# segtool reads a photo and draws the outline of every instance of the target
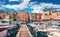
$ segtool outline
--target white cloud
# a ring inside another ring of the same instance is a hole
[[[52,8],[50,7],[55,8],[60,8],[60,5],[49,3],[41,3],[40,5],[44,7],[45,7]]]
[[[36,4],[37,3],[37,1],[36,2],[30,2],[30,0],[21,0],[23,2],[18,5],[10,5],[9,3],[8,5],[3,5],[3,7],[6,7],[11,9],[12,8],[16,10],[20,10],[23,9],[27,7],[30,6],[30,8],[34,9],[32,12],[32,13],[43,13],[44,12],[43,9],[47,7],[47,8],[60,8],[60,5],[57,5],[57,4],[52,4],[52,3],[40,3],[39,5]],[[57,10],[60,10],[60,9],[57,9]],[[30,2],[30,3],[29,3]]]
[[[60,5],[58,5],[50,3],[41,3],[38,5],[33,2],[32,4],[30,3],[31,4],[31,8],[35,10],[32,11],[32,13],[44,13],[43,9],[46,8],[60,8]],[[60,10],[60,9],[56,9],[59,10]]]
[[[9,2],[14,1],[20,1],[18,0],[9,0]]]
[[[43,9],[42,6],[37,5],[35,5],[31,7],[31,8],[35,9],[31,12],[34,13],[43,13]]]
[[[10,8],[11,9],[12,8],[17,10],[21,9],[26,8],[30,0],[23,0],[21,1],[23,2],[18,5],[13,5],[7,4],[9,5],[3,5],[3,7]]]

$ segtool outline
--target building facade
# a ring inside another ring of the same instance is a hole
[[[29,16],[30,22],[31,22],[35,21],[36,15],[35,13],[30,13]]]
[[[47,20],[45,21],[54,20],[59,20],[60,18],[60,11],[47,11],[41,15],[41,20]]]
[[[0,10],[0,19],[4,19],[7,13],[6,13],[2,10]]]
[[[41,20],[41,14],[40,13],[36,13],[36,20],[37,22]]]
[[[17,21],[23,21],[27,22],[28,20],[28,13],[27,13],[23,11],[19,12],[17,14]]]
[[[51,11],[48,11],[44,12],[41,16],[41,20],[45,20],[49,21],[51,17]]]
[[[58,20],[56,21],[60,20],[60,11],[52,11],[52,15],[50,16],[54,19],[52,20]]]
[[[29,14],[30,22],[37,22],[41,20],[41,14],[39,13],[31,13]]]

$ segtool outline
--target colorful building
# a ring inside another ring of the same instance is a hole
[[[6,14],[3,10],[0,10],[0,19],[4,19]]]
[[[4,17],[7,19],[12,19],[9,17],[12,17],[10,16],[14,14],[11,12],[7,12],[6,16]]]
[[[30,22],[37,21],[35,20],[36,18],[36,13],[29,13],[29,16]]]
[[[17,20],[20,21],[26,21],[27,23],[28,19],[28,13],[27,13],[23,11],[19,12],[17,14]]]
[[[51,11],[48,11],[44,12],[41,16],[41,20],[47,21],[45,20],[49,21],[51,17]]]
[[[60,11],[47,11],[41,15],[41,20],[48,20],[46,21],[53,20],[60,20]]]
[[[53,20],[60,20],[60,11],[52,11],[51,16],[52,14],[51,18],[52,16]]]
[[[36,13],[36,21],[40,21],[41,19],[41,14],[40,13]]]
[[[41,14],[39,13],[40,14],[36,13],[30,13],[29,15],[30,21],[34,22],[35,20],[37,22],[41,20]]]

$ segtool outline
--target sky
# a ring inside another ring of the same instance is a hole
[[[23,11],[30,13],[43,13],[48,10],[55,10],[60,11],[60,0],[0,0],[0,10],[9,11],[14,12],[18,12],[22,10]]]

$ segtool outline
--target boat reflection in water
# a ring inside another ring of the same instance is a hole
[[[7,31],[8,33],[7,29],[8,28],[0,28],[0,37],[7,37]]]
[[[0,21],[0,37],[15,37],[17,33],[19,28],[19,24],[12,24],[11,25],[10,20],[4,20]]]
[[[48,37],[47,34],[47,32],[42,31],[38,31],[37,33],[37,37]]]
[[[6,27],[5,29],[5,26],[1,26],[0,31],[0,37],[11,37],[15,37],[18,31],[19,27],[20,26],[16,25],[12,27]],[[2,35],[3,36],[1,36],[1,35]]]

